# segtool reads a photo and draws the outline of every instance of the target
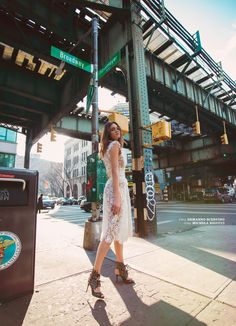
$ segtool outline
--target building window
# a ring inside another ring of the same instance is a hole
[[[5,167],[7,167],[11,168],[15,166],[15,156],[14,154],[0,153],[0,166]]]
[[[79,159],[78,156],[75,156],[73,159],[73,165],[79,164],[78,163]]]
[[[71,154],[71,148],[68,148],[66,152],[67,156]]]
[[[17,132],[9,129],[3,128],[5,127],[0,127],[0,140],[4,141],[11,142],[15,143],[16,141],[17,136]]]
[[[86,173],[86,166],[83,166],[82,169],[82,175],[85,175]]]
[[[71,160],[67,160],[66,163],[66,170],[70,169],[71,167]]]
[[[87,145],[88,141],[84,140],[82,140],[82,147],[85,147]]]
[[[88,152],[83,152],[82,155],[82,161],[85,162],[87,161]]]
[[[73,177],[78,177],[78,169],[74,169],[73,172]]]
[[[74,152],[75,152],[79,150],[79,143],[78,143],[74,145]]]

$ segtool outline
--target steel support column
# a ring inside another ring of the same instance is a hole
[[[24,168],[25,168],[29,169],[30,165],[30,152],[33,144],[32,139],[32,132],[31,130],[27,130],[26,138],[25,149],[24,164]]]
[[[151,133],[146,130],[142,130],[142,126],[150,125],[148,98],[143,42],[143,38],[141,26],[141,19],[140,10],[134,1],[131,1],[131,31],[133,43],[132,48],[133,52],[126,55],[127,61],[128,85],[130,106],[132,142],[132,163],[135,199],[135,232],[138,236],[145,237],[151,236],[157,234],[156,206],[155,197],[154,178],[153,171],[153,156],[151,148],[144,148],[142,144],[151,144]]]

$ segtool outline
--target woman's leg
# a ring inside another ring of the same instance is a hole
[[[125,265],[124,266],[123,249],[123,244],[121,244],[117,241],[114,241],[114,245],[116,256],[116,265],[115,269],[116,279],[118,276],[116,275],[120,275],[125,283],[134,283],[134,281],[130,278],[128,276],[128,271]]]
[[[122,262],[123,264],[123,244],[120,244],[119,241],[114,241],[114,245],[116,257],[117,262]]]
[[[107,253],[110,247],[110,243],[105,242],[105,240],[102,240],[99,245],[97,251],[95,261],[93,268],[93,270],[90,275],[89,282],[91,281],[91,276],[92,278],[95,272],[95,274],[97,279],[99,280],[99,275],[101,271],[102,264]],[[98,293],[98,297],[103,299],[104,297],[102,293],[100,291],[100,286],[97,286],[95,289],[90,283],[92,290],[92,292]]]
[[[110,243],[105,242],[105,240],[102,240],[99,245],[98,248],[95,260],[94,266],[94,270],[96,270],[100,275],[102,264],[107,253],[110,247]]]

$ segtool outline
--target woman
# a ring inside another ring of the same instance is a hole
[[[125,170],[124,159],[121,151],[123,144],[123,140],[120,126],[114,122],[107,122],[104,128],[101,144],[101,148],[100,153],[106,168],[108,180],[104,189],[103,204],[103,217],[101,241],[98,248],[94,265],[88,281],[88,287],[91,286],[92,295],[99,298],[104,298],[104,296],[100,290],[100,273],[103,262],[113,240],[117,260],[115,268],[116,282],[120,276],[124,283],[134,283],[134,281],[128,277],[128,271],[123,259],[123,242],[127,240],[132,234],[132,224],[130,198],[129,194],[128,185],[125,175]]]

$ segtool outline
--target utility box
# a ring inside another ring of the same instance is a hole
[[[103,198],[103,193],[105,185],[107,180],[107,176],[105,166],[102,160],[99,159],[98,154],[99,153],[93,153],[87,157],[87,183],[86,188],[87,200],[90,202],[102,202]]]
[[[0,302],[7,301],[20,296],[33,293],[34,289],[35,253],[36,231],[36,211],[37,197],[38,175],[38,171],[31,171],[23,169],[8,169],[0,168],[0,281]]]

